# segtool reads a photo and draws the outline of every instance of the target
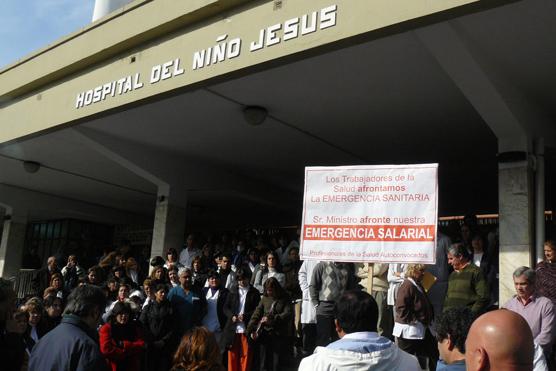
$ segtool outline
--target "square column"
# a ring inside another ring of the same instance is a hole
[[[12,215],[8,220],[4,220],[3,225],[3,231],[0,246],[0,277],[7,278],[17,275],[21,267],[26,233],[27,221],[25,217]]]
[[[185,208],[170,204],[167,196],[158,196],[155,213],[151,251],[151,258],[155,256],[161,256],[166,259],[166,253],[169,248],[174,247],[179,252],[184,243],[186,212]]]
[[[502,305],[515,294],[513,282],[513,271],[520,266],[532,267],[533,225],[534,209],[533,196],[533,182],[532,171],[527,161],[499,163],[499,222],[500,234],[499,273],[500,305]]]

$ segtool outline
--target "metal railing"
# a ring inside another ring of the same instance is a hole
[[[18,299],[22,299],[26,297],[33,296],[37,296],[42,297],[41,286],[41,282],[44,278],[44,271],[40,270],[30,269],[20,269],[16,277],[13,277],[14,281],[14,289],[17,295]]]

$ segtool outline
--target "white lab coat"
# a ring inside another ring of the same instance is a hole
[[[314,267],[320,262],[316,260],[305,260],[302,264],[299,271],[298,276],[299,284],[302,291],[301,321],[299,321],[303,324],[316,324],[316,310],[311,302],[309,292],[310,281],[311,279]]]

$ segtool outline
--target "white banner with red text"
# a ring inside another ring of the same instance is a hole
[[[434,264],[437,229],[438,187],[438,164],[408,165],[346,166],[334,167],[306,167],[300,254],[302,259],[351,262],[417,263]]]

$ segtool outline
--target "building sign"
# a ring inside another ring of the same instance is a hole
[[[216,36],[216,44],[194,52],[187,60],[191,61],[189,68],[190,73],[240,57],[244,52],[252,53],[315,33],[336,26],[338,5],[333,5],[262,28],[252,40],[246,41],[239,37],[231,37],[227,34]],[[148,79],[144,81],[141,72],[133,72],[129,74],[101,84],[88,90],[80,92],[76,95],[75,104],[76,110],[105,100],[111,97],[119,96],[143,88],[145,84],[150,85],[185,74],[186,69],[181,57],[177,57],[171,60],[151,67]]]
[[[438,194],[437,172],[438,164],[413,165],[347,166],[337,167],[306,167],[300,255],[304,259],[355,262],[374,262],[435,263],[436,229]]]
[[[393,1],[383,0],[349,0],[233,1],[244,5],[227,9],[219,14],[218,8],[229,0],[208,1],[143,1],[118,16],[84,29],[23,63],[0,74],[0,94],[5,99],[0,110],[0,144],[89,118],[134,103],[143,104],[154,98],[161,99],[171,92],[179,94],[217,82],[293,62],[348,46],[428,24],[509,1],[496,2],[484,0],[449,0],[441,1],[419,0]],[[30,93],[19,96],[19,88]],[[438,13],[438,17],[427,17]],[[145,36],[145,42],[139,42]]]

